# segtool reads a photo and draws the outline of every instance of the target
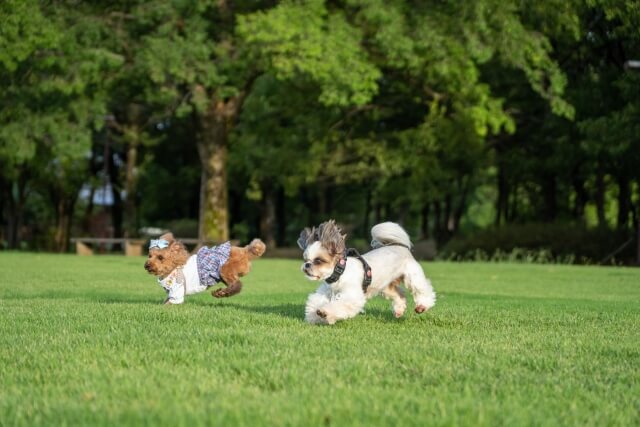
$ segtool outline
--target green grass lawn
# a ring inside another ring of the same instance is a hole
[[[543,265],[426,263],[425,268],[438,294],[437,306],[427,313],[394,320],[387,301],[378,298],[368,303],[366,314],[333,326],[309,326],[303,320],[305,298],[317,285],[303,278],[296,260],[258,260],[240,295],[217,301],[207,293],[189,297],[182,306],[162,306],[163,290],[142,269],[143,258],[0,253],[0,425],[244,425],[257,426],[398,425],[466,425],[470,426],[523,425],[630,426],[640,424],[640,269]]]

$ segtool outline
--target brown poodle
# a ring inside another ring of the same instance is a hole
[[[266,246],[260,239],[255,239],[248,245],[244,247],[231,246],[230,242],[211,247],[201,247],[196,254],[190,255],[183,244],[175,239],[171,233],[167,233],[156,240],[150,242],[148,259],[143,266],[151,274],[158,277],[159,284],[168,293],[164,304],[179,304],[183,302],[186,295],[202,292],[220,281],[227,286],[211,292],[213,296],[218,298],[231,296],[240,292],[242,288],[240,278],[250,272],[252,259],[259,257],[265,252]]]

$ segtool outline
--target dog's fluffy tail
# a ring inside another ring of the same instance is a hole
[[[259,239],[253,239],[250,244],[245,247],[245,248],[248,252],[250,256],[250,258],[254,258],[259,257],[263,255],[266,249],[266,245]]]
[[[372,227],[371,232],[372,238],[371,245],[373,249],[390,244],[400,244],[406,246],[407,248],[411,248],[412,244],[408,235],[404,229],[398,224],[391,222],[383,222]]]

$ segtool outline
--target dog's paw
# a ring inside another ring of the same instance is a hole
[[[316,312],[317,316],[321,318],[323,322],[329,325],[331,325],[335,324],[337,320],[335,317],[324,310],[320,309],[319,308]]]
[[[402,302],[401,303],[397,303],[393,304],[392,308],[392,312],[393,312],[395,318],[399,318],[403,316],[405,312],[407,307],[406,303]]]
[[[224,288],[220,288],[216,290],[211,292],[211,295],[216,298],[222,298],[227,296],[227,293],[226,293]]]
[[[418,314],[420,314],[428,310],[428,306],[427,308],[426,306],[421,304],[422,305],[417,305],[415,308],[415,312]]]

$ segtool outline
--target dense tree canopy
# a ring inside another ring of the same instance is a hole
[[[640,56],[640,10],[635,1],[585,0],[528,2],[485,0],[471,2],[394,0],[222,1],[171,0],[96,2],[8,1],[0,3],[0,179],[3,240],[11,248],[21,244],[66,250],[70,234],[93,234],[92,221],[104,211],[108,215],[111,235],[137,236],[142,226],[172,227],[180,232],[213,241],[259,234],[271,245],[291,245],[300,227],[334,216],[362,238],[375,220],[401,221],[416,237],[436,239],[440,243],[481,228],[536,222],[551,222],[622,230],[632,237],[640,211],[640,144],[639,139],[640,73],[624,65]]]

